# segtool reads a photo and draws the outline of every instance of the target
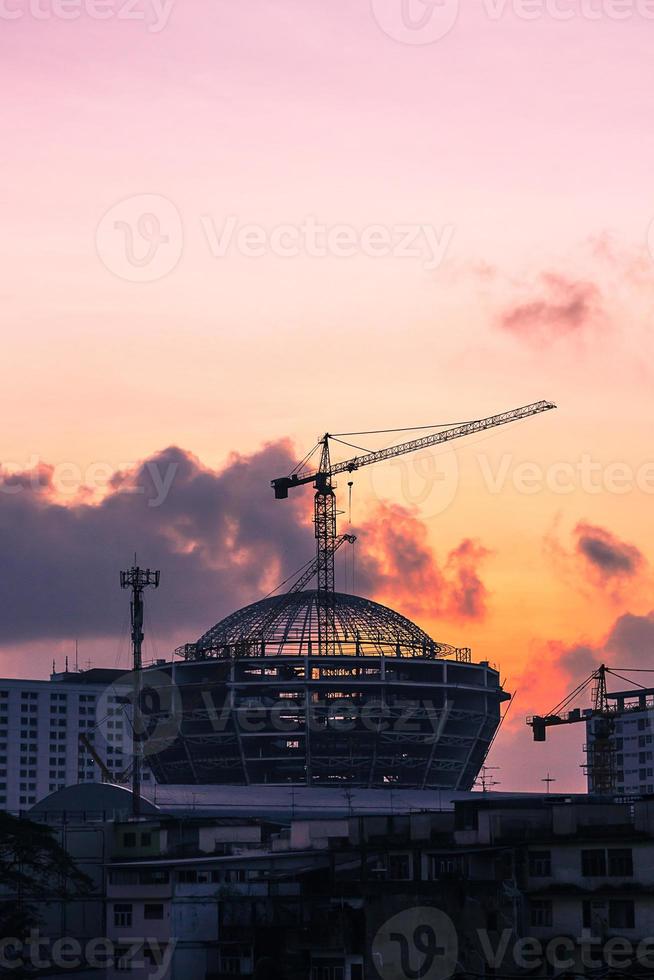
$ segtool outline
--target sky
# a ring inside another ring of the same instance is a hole
[[[524,716],[551,708],[601,661],[623,668],[648,666],[654,631],[649,519],[654,491],[651,412],[654,245],[652,37],[654,10],[646,0],[347,0],[322,3],[291,0],[0,0],[0,75],[3,87],[0,261],[3,334],[0,397],[5,421],[0,448],[0,672],[43,678],[78,646],[81,663],[127,666],[126,604],[116,579],[133,557],[162,570],[162,589],[149,602],[147,654],[162,657],[236,608],[266,593],[312,555],[311,492],[274,502],[268,481],[289,471],[324,431],[357,432],[480,418],[545,398],[558,410],[427,453],[359,471],[349,514],[345,481],[339,487],[342,520],[358,534],[355,559],[339,563],[340,585],[370,595],[416,620],[438,640],[472,648],[474,658],[497,664],[514,698],[489,760],[503,789],[537,788],[549,771],[563,790],[582,786],[580,726],[554,731],[544,746],[531,743]],[[365,449],[390,445],[392,435],[358,436]]]

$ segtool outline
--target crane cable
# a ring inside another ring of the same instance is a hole
[[[470,424],[473,422],[482,420],[468,420],[464,422],[435,423],[430,425],[397,428],[393,428],[378,430],[371,430],[355,432],[334,433],[330,433],[330,437],[334,438],[341,437],[354,437],[364,435],[370,435],[385,434],[403,432],[420,431],[438,428],[447,428]]]

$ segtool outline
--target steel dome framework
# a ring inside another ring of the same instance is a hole
[[[226,617],[194,643],[178,650],[184,659],[171,668],[182,705],[178,737],[148,759],[159,783],[253,784],[469,789],[474,782],[499,723],[501,702],[506,699],[496,670],[486,663],[472,664],[469,651],[436,642],[411,621],[384,606],[361,597],[334,593],[335,653],[321,653],[318,641],[322,593],[310,591],[259,601]]]
[[[181,648],[178,652],[187,659],[228,656],[232,654],[257,653],[263,656],[312,656],[320,651],[321,607],[326,600],[334,603],[334,654],[349,656],[387,655],[437,657],[452,656],[460,660],[470,660],[470,650],[436,642],[413,622],[391,609],[364,597],[338,593],[328,600],[317,590],[266,598],[234,612],[208,631],[194,644]]]

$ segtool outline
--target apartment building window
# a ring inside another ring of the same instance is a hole
[[[170,879],[169,872],[166,870],[144,870],[139,873],[139,884],[154,885],[167,884]]]
[[[606,866],[606,853],[604,849],[582,849],[581,854],[581,863],[582,875],[586,877],[601,877],[606,876],[607,871]]]
[[[144,920],[162,920],[164,916],[164,908],[163,904],[157,903],[146,903],[144,906]]]
[[[544,851],[533,851],[529,853],[529,875],[532,877],[550,877],[552,873],[551,868],[551,853],[548,849]]]
[[[343,980],[344,976],[344,966],[341,962],[333,963],[328,961],[323,964],[319,962],[313,962],[311,969],[311,980]],[[221,963],[225,965],[226,961],[225,955],[221,953]]]
[[[198,878],[196,870],[181,870],[176,873],[177,882],[179,883],[190,884],[197,883]]]
[[[615,929],[633,929],[635,926],[635,919],[634,904],[633,900],[614,899],[609,901],[609,927]]]
[[[540,899],[538,900],[532,900],[530,908],[530,922],[533,927],[552,927],[552,902],[549,900]]]
[[[624,877],[633,875],[633,862],[632,849],[608,849],[608,872],[609,876]]]
[[[126,847],[135,847],[137,842],[136,833],[132,832],[126,832],[123,836],[123,845]]]
[[[394,880],[401,880],[405,881],[411,879],[411,862],[409,854],[391,854],[389,857],[388,866],[389,870],[388,875],[389,879]]]
[[[128,928],[132,926],[133,916],[133,908],[132,904],[114,904],[114,927],[124,927]]]

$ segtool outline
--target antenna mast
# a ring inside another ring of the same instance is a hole
[[[133,815],[136,819],[140,816],[142,744],[143,734],[140,717],[141,680],[144,606],[143,593],[146,587],[159,588],[160,572],[141,568],[135,565],[130,570],[120,572],[121,589],[131,589],[131,632],[133,652],[133,685],[132,730],[133,763],[132,772]]]

